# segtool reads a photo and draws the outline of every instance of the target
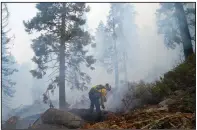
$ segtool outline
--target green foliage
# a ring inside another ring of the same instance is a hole
[[[165,97],[169,96],[174,93],[173,92],[177,90],[181,90],[188,91],[188,89],[195,88],[196,76],[196,58],[195,54],[193,54],[183,63],[179,65],[171,71],[167,72],[164,76],[164,77],[161,81],[157,81],[155,86],[153,87],[152,88],[152,95],[160,100],[161,100]],[[188,103],[190,103],[186,101],[188,100],[185,101]],[[190,99],[192,99],[191,96]],[[193,92],[194,94],[194,91]],[[187,100],[187,97],[186,98]]]
[[[30,71],[34,77],[38,78],[42,78],[47,75],[48,75],[50,82],[47,91],[49,90],[53,93],[54,90],[58,85],[60,90],[59,97],[60,108],[64,108],[66,103],[65,90],[65,83],[66,81],[71,88],[76,88],[80,90],[84,90],[88,87],[86,86],[91,80],[90,76],[81,71],[81,65],[85,63],[86,67],[93,70],[95,68],[92,66],[95,62],[95,59],[91,56],[87,55],[87,51],[83,49],[86,46],[92,44],[93,37],[85,30],[83,25],[86,23],[84,16],[86,12],[89,12],[89,7],[86,7],[86,3],[62,3],[38,3],[36,6],[38,12],[35,17],[28,21],[24,22],[25,30],[30,34],[36,31],[40,33],[40,36],[33,40],[32,48],[35,54],[35,55],[31,60],[37,64],[36,69]],[[49,99],[44,96],[44,100],[45,102]],[[52,71],[50,75],[48,71]],[[82,76],[81,73],[84,73]]]
[[[167,72],[164,76],[164,78],[160,78],[160,81],[156,81],[155,83],[143,83],[145,82],[134,83],[129,86],[133,87],[128,92],[124,98],[132,98],[131,102],[135,99],[140,99],[141,104],[156,104],[163,100],[166,97],[171,97],[174,93],[174,91],[179,90],[184,90],[182,91],[186,94],[180,97],[177,97],[177,105],[176,109],[181,109],[183,111],[194,111],[195,105],[195,97],[196,77],[196,56],[197,55],[193,54],[183,63],[179,65],[171,71]],[[127,100],[129,99],[124,99],[125,100],[129,101]],[[129,94],[130,96],[127,95]],[[179,108],[178,108],[177,107],[181,107]]]
[[[160,3],[160,8],[156,11],[158,29],[158,33],[164,35],[164,43],[165,43],[167,47],[174,49],[175,48],[177,44],[183,43],[185,51],[187,51],[189,45],[190,47],[191,41],[191,40],[195,41],[195,17],[195,12],[193,11],[196,9],[188,5],[193,3]],[[178,9],[183,7],[184,8],[183,12],[180,12],[180,9]],[[189,29],[189,32],[186,30]],[[185,54],[186,58],[187,57],[186,55],[188,54]],[[187,36],[187,38],[184,37]],[[185,19],[186,16],[186,21]],[[183,52],[186,53],[188,52]]]
[[[111,3],[110,5],[110,9],[109,14],[107,17],[107,23],[105,26],[102,21],[100,23],[97,29],[96,35],[97,47],[100,53],[99,54],[99,60],[106,69],[108,73],[113,73],[115,64],[118,66],[122,64],[120,63],[124,64],[123,61],[123,53],[131,51],[129,47],[129,43],[128,40],[137,38],[131,34],[136,34],[136,29],[137,27],[135,23],[135,18],[136,14],[135,10],[133,6],[127,3]],[[129,30],[130,34],[125,30]],[[125,48],[123,47],[128,46]],[[117,61],[117,63],[114,62]]]
[[[174,70],[169,72],[164,75],[164,78],[163,83],[168,84],[168,86],[170,86],[172,90],[183,89],[188,89],[186,88],[195,86],[196,78],[196,57],[194,53],[193,55],[188,58],[183,64],[181,64],[174,69]]]
[[[8,97],[13,97],[15,92],[14,88],[12,87],[16,84],[15,82],[11,80],[11,75],[18,71],[14,66],[15,64],[15,60],[13,56],[11,55],[10,50],[10,46],[11,42],[13,39],[13,37],[8,37],[7,34],[9,32],[9,28],[7,31],[8,22],[9,18],[9,13],[7,7],[7,6],[4,2],[2,5],[2,58],[2,90],[3,94]],[[3,103],[6,105],[7,104],[3,99]]]
[[[180,103],[180,107],[181,111],[188,112],[195,112],[196,110],[196,94],[194,93],[188,93],[183,97],[182,98],[182,99]],[[182,102],[182,106],[181,104]]]
[[[171,91],[170,87],[166,84],[160,81],[161,82],[157,81],[153,87],[151,89],[152,96],[154,97],[159,101],[163,99],[163,97],[164,97],[170,94],[171,92]]]
[[[60,42],[62,38],[65,43],[65,55],[66,61],[65,65],[66,69],[66,74],[68,75],[72,72],[68,71],[71,70],[75,71],[74,73],[82,79],[81,87],[86,87],[83,85],[90,81],[90,77],[87,75],[82,76],[81,74],[80,66],[83,62],[88,67],[93,70],[92,64],[95,64],[95,59],[91,56],[86,55],[87,51],[83,50],[85,46],[91,44],[93,39],[88,32],[84,30],[82,26],[84,25],[86,21],[83,17],[85,12],[89,12],[90,8],[86,7],[85,3],[40,3],[35,6],[39,11],[35,17],[29,21],[24,22],[24,26],[26,27],[26,31],[31,34],[34,31],[40,32],[42,34],[40,36],[32,41],[33,43],[31,46],[35,54],[35,55],[32,59],[33,63],[34,62],[38,65],[37,69],[30,71],[34,77],[38,78],[42,78],[46,75],[48,70],[52,69],[57,73],[59,67],[60,67],[59,63],[60,53]],[[59,76],[56,75],[51,79],[52,83],[51,84],[59,82]],[[70,77],[66,77],[65,81],[71,82],[72,78]],[[61,20],[65,18],[65,23]],[[80,81],[80,78],[76,79]],[[54,73],[51,75],[55,75]],[[62,29],[65,28],[65,30]]]
[[[180,44],[181,40],[180,33],[178,29],[178,25],[176,17],[174,11],[175,10],[174,3],[160,3],[160,7],[157,11],[156,14],[157,18],[158,32],[162,34],[164,34],[164,41],[167,46],[167,47],[174,48],[175,48],[176,44]]]

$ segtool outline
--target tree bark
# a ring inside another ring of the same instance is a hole
[[[116,45],[116,41],[114,40],[115,56],[115,60],[114,64],[115,70],[115,87],[118,87],[119,85],[119,72],[118,67],[117,54]]]
[[[66,103],[65,88],[65,52],[64,54],[65,48],[65,44],[61,43],[60,48],[60,62],[59,77],[59,108],[61,109],[65,108]]]
[[[182,39],[183,47],[184,51],[185,59],[189,57],[187,56],[189,56],[194,53],[193,50],[192,46],[191,37],[189,30],[187,21],[186,17],[182,3],[175,3],[176,12],[177,20],[178,18],[180,32]]]
[[[114,18],[112,22],[113,22],[113,33],[114,47],[114,54],[115,52],[114,57],[114,65],[115,79],[115,87],[117,88],[119,85],[119,72],[118,67],[119,69],[118,65],[117,56],[116,40],[116,35],[115,31]],[[112,8],[113,13],[114,15],[114,11]]]
[[[66,14],[62,13],[62,21],[61,19],[62,25],[60,26],[62,26],[60,41],[60,61],[59,66],[60,64],[59,75],[59,109],[64,109],[66,106],[66,101],[65,86],[65,15]],[[63,5],[63,8],[65,8],[65,2]]]
[[[120,35],[124,40],[123,42],[122,40],[123,47],[124,45],[123,59],[123,63],[124,75],[124,79],[127,84],[128,79],[127,74],[127,54],[126,47],[128,43],[129,45],[129,42],[127,41],[125,36],[123,32],[122,21],[121,24],[119,26],[120,30],[120,34],[122,35]]]
[[[127,65],[126,58],[127,54],[126,56],[126,50],[124,50],[123,57],[124,70],[125,82],[127,83],[128,80],[127,75]]]

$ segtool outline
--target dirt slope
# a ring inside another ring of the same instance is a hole
[[[144,104],[144,107],[139,108],[135,110],[131,110],[125,114],[115,114],[113,113],[109,114],[106,120],[102,122],[94,123],[87,123],[81,128],[90,129],[101,129],[105,128],[116,129],[128,129],[126,128],[142,129],[195,129],[195,117],[196,109],[195,105],[196,97],[195,99],[196,93],[196,56],[192,54],[186,61],[164,75],[164,78],[157,82],[153,87],[151,85],[147,86],[149,87],[143,86],[143,90],[146,90],[152,94],[153,98],[148,99],[143,97],[143,94],[139,94],[139,98],[142,102],[145,98],[147,103],[156,98],[155,106],[153,103],[152,105]]]
[[[116,129],[126,129],[130,128],[137,129],[164,129],[162,128],[171,129],[175,129],[184,128],[182,129],[188,128],[190,129],[195,128],[195,114],[193,113],[184,113],[178,112],[174,113],[170,112],[164,108],[160,108],[157,106],[149,106],[149,107],[132,111],[130,113],[124,114],[113,114],[109,115],[107,120],[106,121],[93,124],[88,123],[83,126],[82,128],[87,129],[101,129],[105,128]]]

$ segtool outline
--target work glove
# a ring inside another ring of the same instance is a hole
[[[105,107],[106,106],[102,105],[102,108],[105,109]]]

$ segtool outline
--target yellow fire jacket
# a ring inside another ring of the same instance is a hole
[[[101,105],[104,105],[104,102],[108,101],[106,99],[107,91],[104,87],[97,85],[93,87],[92,88],[92,89],[97,91],[97,92],[101,93],[100,101]]]

